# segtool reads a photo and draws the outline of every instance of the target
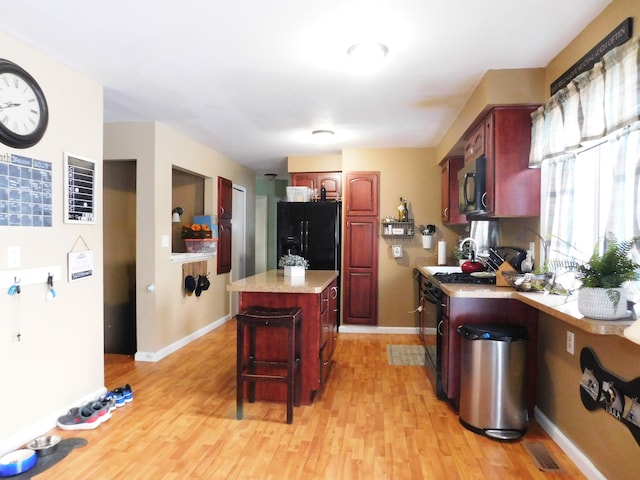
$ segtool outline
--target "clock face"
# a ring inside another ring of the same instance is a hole
[[[36,144],[43,136],[47,126],[48,118],[47,105],[43,93],[34,79],[19,66],[6,60],[0,59],[0,141],[12,147],[21,148],[26,148]]]

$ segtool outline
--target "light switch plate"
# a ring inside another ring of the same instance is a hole
[[[573,332],[569,331],[567,331],[566,345],[566,349],[569,354],[573,355],[575,352],[575,336]]]
[[[21,251],[20,246],[9,246],[7,249],[7,268],[19,268],[21,264]]]
[[[401,245],[392,245],[392,250],[394,259],[395,258],[400,258],[403,256],[403,252],[402,247]]]

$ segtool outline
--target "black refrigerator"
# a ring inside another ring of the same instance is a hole
[[[341,203],[332,201],[324,202],[286,202],[280,201],[277,208],[277,259],[288,253],[302,256],[309,261],[309,270],[340,270],[341,252],[340,240],[341,236]]]

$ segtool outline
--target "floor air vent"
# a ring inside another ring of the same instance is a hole
[[[538,469],[542,471],[551,471],[558,472],[562,470],[546,447],[542,442],[522,442],[523,447],[532,458]]]

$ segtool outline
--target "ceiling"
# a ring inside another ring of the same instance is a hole
[[[340,152],[343,147],[436,147],[486,71],[493,69],[545,67],[611,0],[454,0],[333,0],[313,1],[291,0],[55,0],[0,1],[0,29],[104,85],[104,122],[157,120],[259,173],[286,173],[286,156]],[[390,52],[380,68],[367,74],[355,72],[345,52],[351,45],[365,39],[384,43]],[[309,133],[317,128],[336,131],[329,141],[320,142]],[[9,51],[1,54],[11,60]]]

